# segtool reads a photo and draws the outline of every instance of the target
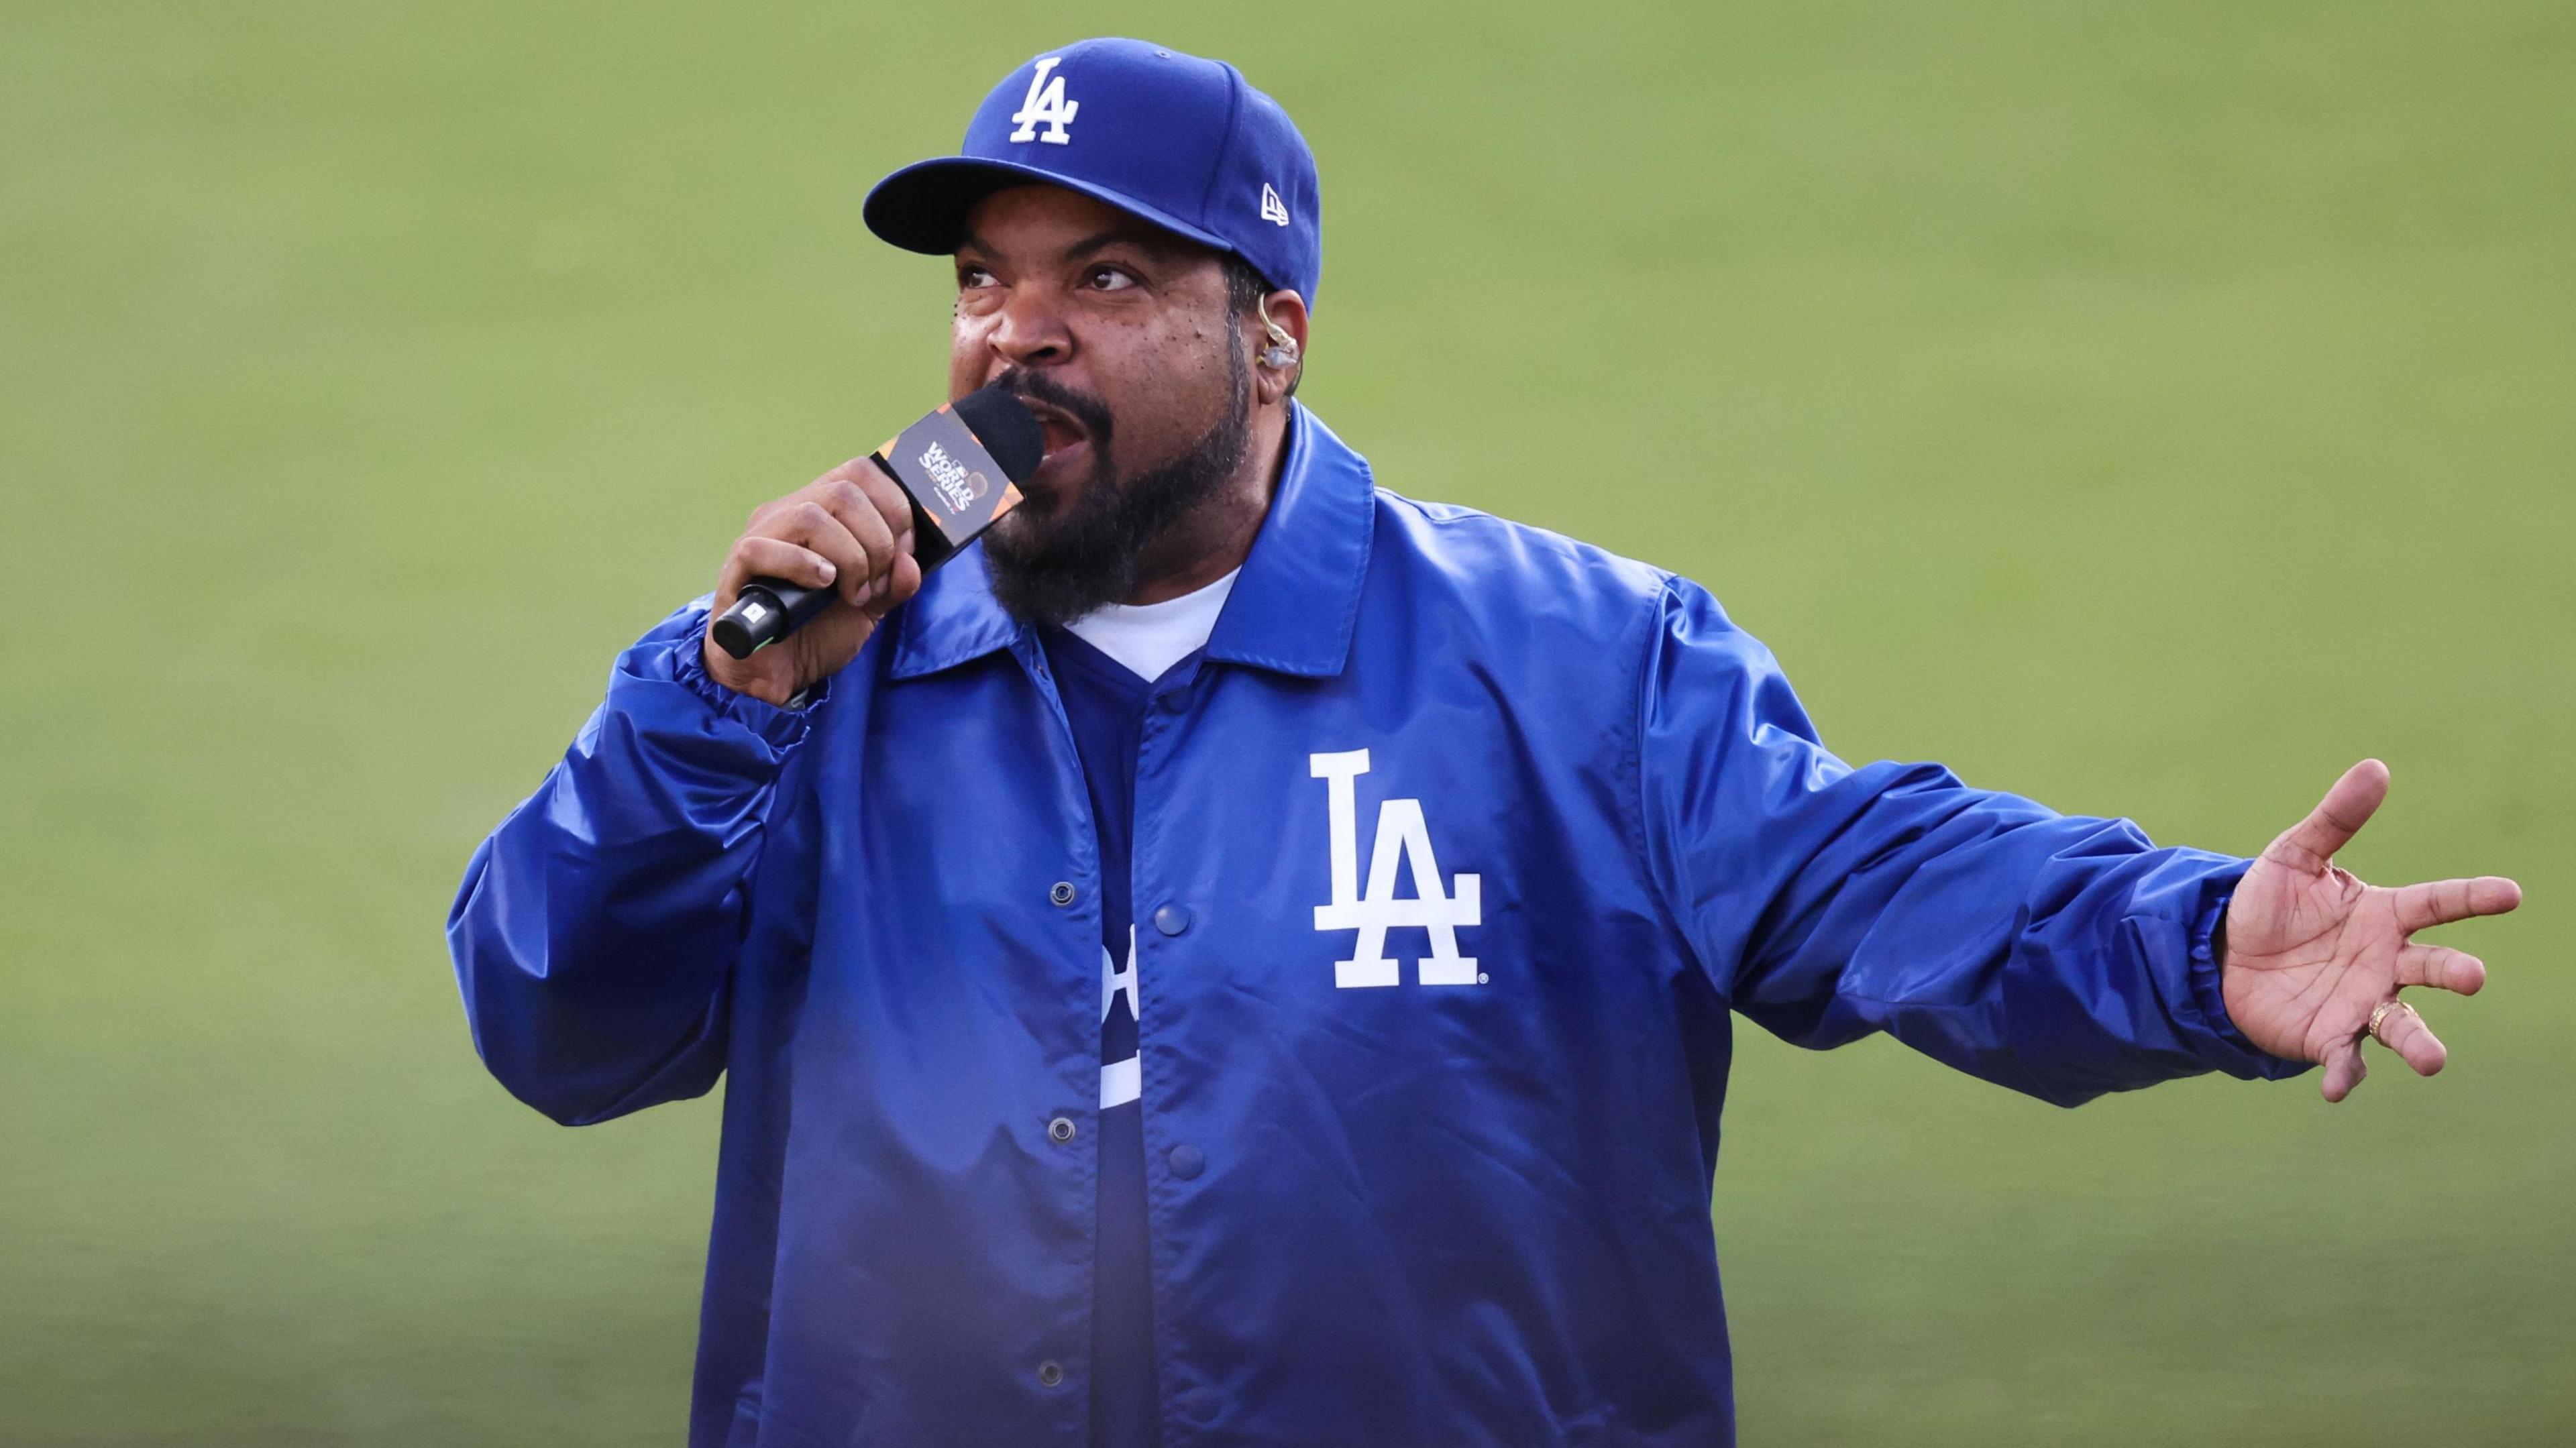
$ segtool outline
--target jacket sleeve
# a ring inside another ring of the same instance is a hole
[[[1641,679],[1639,764],[1647,868],[1707,975],[1735,1009],[1788,1041],[1821,1050],[1882,1030],[1948,1065],[2061,1105],[2210,1070],[2273,1080],[2306,1069],[2252,1047],[2225,1016],[2212,940],[2247,861],[2188,849],[2157,849],[2131,822],[2061,816],[2024,798],[1969,788],[1942,767],[1881,762],[1855,770],[1825,750],[1772,657],[1694,584],[1668,582]]]
[[[800,711],[782,710],[724,688],[705,674],[699,648],[709,601],[703,597],[663,622],[618,659],[604,700],[532,797],[512,812],[473,855],[448,918],[447,935],[474,1043],[489,1070],[518,1098],[564,1124],[587,1124],[709,1090],[724,1065],[729,974],[745,932],[750,884],[784,761],[807,731],[822,690]]]

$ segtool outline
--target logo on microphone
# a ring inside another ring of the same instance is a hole
[[[1075,119],[1080,103],[1066,100],[1064,76],[1050,74],[1060,63],[1060,57],[1049,56],[1037,61],[1022,107],[1009,118],[1018,125],[1007,137],[1012,143],[1025,143],[1034,140],[1060,145],[1069,143],[1068,125]]]
[[[935,489],[952,512],[965,513],[975,501],[985,496],[990,490],[989,480],[979,471],[972,470],[951,456],[938,441],[930,443],[918,459],[919,464],[931,478]]]

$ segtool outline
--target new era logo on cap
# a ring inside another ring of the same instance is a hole
[[[863,207],[867,223],[882,239],[911,250],[943,255],[957,248],[966,214],[983,197],[1007,186],[1037,182],[1073,189],[1207,246],[1241,255],[1274,287],[1297,291],[1312,308],[1320,273],[1320,221],[1315,159],[1283,109],[1230,65],[1127,39],[1092,39],[1035,56],[992,89],[969,123],[960,153],[903,167],[877,184]]]

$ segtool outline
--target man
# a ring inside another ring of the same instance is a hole
[[[620,659],[604,703],[543,787],[475,855],[448,927],[476,1044],[510,1090],[565,1123],[595,1122],[729,1081],[691,1437],[694,1445],[999,1444],[1709,1445],[1733,1439],[1729,1351],[1708,1211],[1734,1013],[1815,1048],[1883,1030],[1958,1068],[2059,1103],[2211,1070],[2274,1079],[2321,1061],[2329,1101],[2360,1082],[2367,1035],[2430,1075],[2445,1053],[2398,989],[2477,990],[2484,967],[2411,931],[2516,905],[2507,879],[2372,889],[2331,864],[2387,788],[2366,760],[2256,861],[2153,846],[2126,822],[2068,818],[1922,765],[1846,766],[1824,750],[1770,656],[1694,584],[1557,536],[1374,489],[1367,464],[1294,400],[1321,263],[1314,163],[1286,115],[1230,67],[1129,41],[1090,41],[1034,58],[983,101],[959,155],[896,172],[865,208],[880,237],[956,265],[950,396],[999,382],[1031,403],[1047,439],[1026,503],[925,584],[901,493],[860,459],[755,512],[707,597],[677,612]],[[833,609],[784,643],[738,662],[708,644],[707,620],[758,574],[837,590]]]

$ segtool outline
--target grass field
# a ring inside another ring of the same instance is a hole
[[[2576,991],[2566,940],[2576,847],[2576,9],[2533,3],[1474,6],[82,5],[16,0],[0,16],[0,909],[0,1441],[13,1445],[619,1445],[679,1439],[717,1116],[711,1101],[566,1133],[486,1080],[467,1045],[438,926],[466,854],[571,737],[620,645],[708,582],[745,509],[868,445],[937,395],[946,318],[944,269],[868,238],[858,199],[892,165],[950,147],[981,90],[1029,52],[1086,33],[1140,33],[1236,60],[1291,108],[1321,156],[1329,245],[1306,397],[1399,488],[1560,528],[1694,575],[1775,647],[1846,757],[1928,757],[2072,810],[2132,814],[2160,838],[2250,853],[2362,753],[2390,760],[2396,795],[2346,861],[2374,879],[2502,870],[2530,892],[2522,915],[2446,935],[2492,962],[2485,996],[2427,1008],[2456,1054],[2438,1083],[2381,1069],[2343,1108],[2296,1084],[2195,1081],[2066,1114],[1951,1075],[1883,1041],[1817,1057],[1746,1030],[1716,1200],[1748,1444],[2549,1444],[2576,1441]],[[1609,421],[1669,464],[1645,478],[1593,472],[1569,443]]]

